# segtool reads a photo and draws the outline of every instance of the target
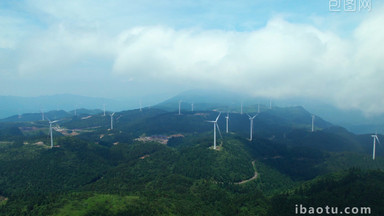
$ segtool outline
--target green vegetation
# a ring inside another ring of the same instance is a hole
[[[384,199],[381,197],[384,192],[384,171],[363,171],[359,169],[351,169],[345,172],[337,173],[317,178],[310,182],[301,185],[288,193],[283,193],[272,198],[271,210],[270,210],[269,215],[295,215],[294,210],[296,204],[302,204],[305,206],[313,206],[317,207],[334,206],[338,207],[341,209],[347,207],[370,207],[372,211],[372,215],[384,215]]]
[[[383,200],[378,196],[384,192],[384,181],[382,150],[378,149],[378,158],[373,162],[363,145],[367,137],[355,136],[340,128],[329,128],[312,133],[308,132],[304,123],[308,115],[302,108],[292,108],[288,110],[276,110],[268,111],[256,119],[254,138],[252,142],[246,139],[249,121],[245,115],[236,114],[231,117],[231,132],[218,139],[219,150],[212,150],[212,125],[204,121],[214,119],[218,114],[214,112],[205,112],[198,115],[186,112],[181,116],[160,110],[152,109],[142,113],[137,110],[123,112],[115,114],[115,130],[109,130],[109,117],[100,115],[87,118],[73,117],[64,119],[59,125],[72,130],[81,129],[78,136],[67,136],[55,131],[55,145],[53,149],[47,148],[48,138],[46,122],[34,122],[0,123],[0,215],[187,215],[292,215],[290,211],[299,203],[310,205],[369,206],[375,211],[375,215],[383,214]],[[134,140],[141,135],[171,135],[180,133],[184,136],[172,137],[167,145],[154,142],[142,142]],[[245,184],[236,184],[249,179]],[[256,170],[257,178],[253,179]],[[328,124],[323,122],[324,127]]]
[[[123,196],[103,194],[98,194],[88,197],[89,198],[71,196],[72,200],[68,200],[64,206],[58,210],[54,215],[61,216],[72,216],[99,215],[123,215],[123,213],[130,213],[125,215],[131,215],[139,213],[140,209],[137,208],[140,207],[136,203],[139,197],[137,196]]]

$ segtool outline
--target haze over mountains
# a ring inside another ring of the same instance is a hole
[[[15,115],[33,113],[39,113],[42,111],[62,110],[72,112],[77,108],[102,110],[105,103],[106,109],[112,111],[119,111],[139,108],[141,103],[143,107],[153,106],[170,111],[177,109],[179,100],[182,101],[181,105],[183,110],[190,110],[192,102],[195,110],[211,110],[218,107],[222,108],[223,110],[240,112],[241,103],[243,102],[244,112],[256,110],[248,110],[247,107],[259,105],[265,110],[269,105],[282,107],[297,106],[302,106],[310,112],[321,117],[334,124],[344,127],[350,131],[358,134],[378,132],[379,133],[384,133],[384,115],[379,115],[369,116],[358,110],[344,110],[317,100],[301,98],[277,99],[264,98],[260,97],[252,97],[242,94],[216,90],[211,91],[205,90],[191,90],[182,93],[167,100],[163,101],[166,96],[164,95],[152,97],[127,99],[112,99],[80,96],[76,95],[58,95],[35,97],[24,97],[0,96],[0,118],[4,119]]]

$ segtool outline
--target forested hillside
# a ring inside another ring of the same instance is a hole
[[[50,149],[49,125],[47,121],[5,122],[0,124],[0,215],[294,215],[295,204],[300,203],[308,205],[371,206],[374,216],[383,214],[381,194],[383,189],[383,148],[378,144],[376,161],[371,159],[371,139],[369,135],[355,135],[341,128],[335,127],[319,118],[319,124],[314,132],[310,131],[311,115],[300,107],[265,110],[254,119],[253,141],[249,140],[249,117],[245,114],[229,113],[229,133],[225,133],[225,113],[219,118],[221,133],[217,132],[217,150],[213,149],[213,126],[210,120],[214,120],[219,113],[211,111],[177,113],[156,109],[134,110],[115,113],[113,117],[114,128],[110,129],[111,115],[84,113],[77,116],[63,116],[53,127],[54,148]]]

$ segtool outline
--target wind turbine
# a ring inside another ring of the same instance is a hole
[[[272,109],[272,102],[270,98],[269,110],[270,109]]]
[[[103,104],[103,109],[104,113],[103,116],[106,116],[106,112],[105,114],[106,110],[105,112],[106,108],[105,106],[107,105]]]
[[[217,127],[221,136],[220,130],[218,126],[217,122],[221,114],[221,112],[220,112],[215,121],[207,121],[213,123],[214,131],[214,147],[213,147],[216,151],[216,129]]]
[[[113,130],[113,117],[115,113],[114,111],[111,115],[110,113],[111,121],[111,126],[110,130]]]
[[[140,99],[140,112],[142,112],[142,101]]]
[[[77,116],[77,105],[75,105],[74,115]]]
[[[249,118],[250,122],[250,141],[252,141],[253,133],[253,121],[256,116],[258,116],[258,114],[257,114],[252,117],[248,114],[247,114]]]
[[[378,143],[380,143],[379,139],[377,135],[377,133],[373,135],[370,136],[373,138],[373,157],[372,155],[373,160],[375,160],[375,156],[376,146],[376,139]]]
[[[191,110],[193,113],[194,109],[194,103],[191,103]]]
[[[59,121],[60,120],[51,121],[48,119],[50,127],[49,130],[50,130],[50,134],[51,146],[51,150],[53,147],[53,139],[52,124],[53,124]]]
[[[240,113],[242,116],[243,112],[243,102],[241,102],[241,111]]]
[[[315,119],[315,115],[312,115],[312,130],[310,131],[314,132],[314,125]]]
[[[228,128],[229,118],[229,114],[228,112],[226,118],[225,116],[226,120],[226,133],[228,133]]]
[[[45,120],[44,116],[44,112],[45,111],[41,110],[42,118],[43,122]]]
[[[179,100],[178,105],[179,108],[178,115],[181,115],[181,100]]]

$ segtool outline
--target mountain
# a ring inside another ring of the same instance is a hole
[[[0,122],[21,122],[36,121],[43,120],[48,120],[48,119],[52,120],[68,118],[76,115],[74,110],[67,112],[63,110],[59,110],[57,111],[52,111],[41,113],[25,113],[21,115],[16,115],[12,116],[2,119],[0,119]],[[76,114],[79,118],[91,115],[101,114],[104,111],[100,110],[76,109]]]
[[[240,112],[241,102],[243,105],[243,112],[256,112],[259,104],[261,110],[267,110],[271,104],[274,107],[295,107],[300,106],[305,108],[309,112],[321,117],[331,123],[345,128],[352,132],[360,134],[373,133],[376,131],[379,133],[384,133],[384,114],[376,115],[367,115],[360,110],[352,109],[342,109],[323,101],[309,98],[276,98],[254,97],[246,94],[242,94],[220,90],[192,90],[181,93],[155,106],[168,111],[174,111],[178,110],[178,102],[181,101],[181,109],[190,111],[192,102],[194,105],[194,110],[209,110],[218,109],[224,112]]]
[[[80,96],[77,95],[63,94],[60,95],[45,96],[33,97],[27,97],[5,96],[0,96],[0,118],[5,118],[14,115],[22,115],[26,113],[39,113],[42,111],[47,112],[55,110],[60,110],[69,111],[74,110],[77,106],[80,110],[81,108],[88,109],[103,109],[103,104],[106,104],[106,110],[122,110],[132,108],[138,106],[138,102],[132,103],[129,102],[103,98]]]
[[[215,89],[217,90],[192,90],[183,92],[160,103],[157,102],[166,96],[164,95],[159,95],[155,97],[146,97],[142,106],[159,103],[154,107],[168,111],[177,111],[179,101],[181,101],[181,109],[184,111],[191,111],[193,102],[194,110],[200,110],[204,111],[216,109],[225,112],[240,112],[241,102],[243,105],[243,112],[254,112],[258,111],[258,104],[261,111],[267,110],[271,104],[274,107],[293,107],[302,106],[311,113],[321,117],[334,125],[338,125],[343,127],[354,133],[362,134],[378,132],[379,133],[384,133],[384,115],[366,115],[362,111],[353,109],[348,110],[339,108],[323,101],[306,98],[275,98],[255,97],[245,94]],[[102,109],[105,103],[107,110],[120,111],[139,107],[141,98],[107,99],[108,98],[88,97],[75,95],[64,94],[60,95],[33,97],[0,96],[0,119],[15,115],[22,115],[28,113],[38,113],[42,110],[46,112],[57,110],[73,111],[76,107],[87,109]]]
[[[0,122],[0,215],[294,215],[293,202],[326,204],[329,197],[334,197],[335,203],[342,205],[344,197],[354,194],[347,199],[353,204],[363,203],[370,206],[376,215],[383,215],[382,203],[366,198],[374,191],[381,192],[384,161],[384,149],[378,144],[376,161],[371,160],[372,140],[369,134],[357,135],[324,120],[318,115],[315,119],[315,131],[311,131],[312,114],[300,106],[262,108],[254,120],[253,140],[249,140],[249,117],[236,111],[229,113],[229,133],[224,133],[226,112],[221,113],[218,123],[221,133],[217,134],[219,150],[213,150],[213,124],[207,121],[215,119],[225,106],[206,103],[212,110],[183,111],[180,116],[176,110],[161,109],[157,106],[116,112],[113,117],[100,111],[82,110],[77,114],[54,110],[51,114],[61,115],[58,123],[53,125],[54,148],[49,148],[49,124],[39,119],[33,122],[32,117],[42,117],[38,112],[27,121],[10,121]],[[243,109],[257,115],[258,106],[249,104]],[[354,195],[366,190],[361,197]],[[362,171],[347,171],[352,168]],[[17,120],[16,115],[9,120]],[[111,131],[111,119],[114,126]],[[336,196],[332,193],[341,193]]]

